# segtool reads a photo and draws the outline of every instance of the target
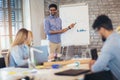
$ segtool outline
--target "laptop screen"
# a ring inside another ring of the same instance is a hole
[[[39,47],[34,47],[34,48],[39,50],[43,52],[41,53],[37,51],[33,51],[34,57],[34,61],[36,65],[40,65],[41,64],[48,61],[48,47],[46,46],[37,46]]]

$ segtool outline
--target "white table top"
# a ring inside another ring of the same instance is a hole
[[[60,71],[68,70],[66,69],[72,69],[69,67],[70,68],[66,67],[63,67],[65,68],[55,69],[47,69],[39,70],[39,72],[36,76],[36,79],[34,80],[39,80],[37,79],[44,80],[83,80],[84,76],[85,75],[73,76],[60,76],[53,74]],[[88,64],[82,64],[80,67],[80,69],[88,69]],[[39,77],[38,78],[38,76],[39,76]]]
[[[27,76],[34,77],[34,80],[82,80],[84,76],[85,75],[73,76],[59,76],[54,74],[54,73],[65,70],[73,68],[71,67],[61,67],[63,68],[55,69],[39,69],[35,70],[34,68],[34,70],[30,69],[18,68],[8,68],[0,69],[0,80],[16,80],[20,78],[21,77]],[[80,69],[88,69],[88,64],[81,64],[80,67]],[[3,72],[6,71],[7,71],[7,73]]]

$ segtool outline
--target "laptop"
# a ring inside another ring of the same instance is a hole
[[[76,76],[82,74],[84,74],[90,72],[90,70],[84,69],[69,69],[67,70],[55,73],[55,75],[59,75],[68,76]]]
[[[48,54],[49,56],[48,51],[48,47],[46,46],[39,46],[35,47],[32,47],[39,50],[43,52],[41,53],[37,51],[33,51],[35,64],[37,65],[41,65],[45,62],[48,62]]]
[[[76,58],[74,59],[79,58],[81,58],[82,52],[81,47],[80,46],[76,47],[78,48],[77,52],[75,49],[75,46],[68,46],[66,50],[65,60],[70,60]]]

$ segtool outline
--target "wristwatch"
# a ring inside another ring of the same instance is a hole
[[[71,29],[69,25],[68,28],[69,29]]]

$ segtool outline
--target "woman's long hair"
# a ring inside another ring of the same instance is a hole
[[[33,35],[32,31],[28,31],[28,40],[26,44],[29,46],[31,46],[31,44],[33,40]]]
[[[28,30],[27,30],[24,28],[23,28],[18,31],[14,41],[12,45],[12,47],[18,45],[25,44],[23,43],[27,40],[28,36]]]

